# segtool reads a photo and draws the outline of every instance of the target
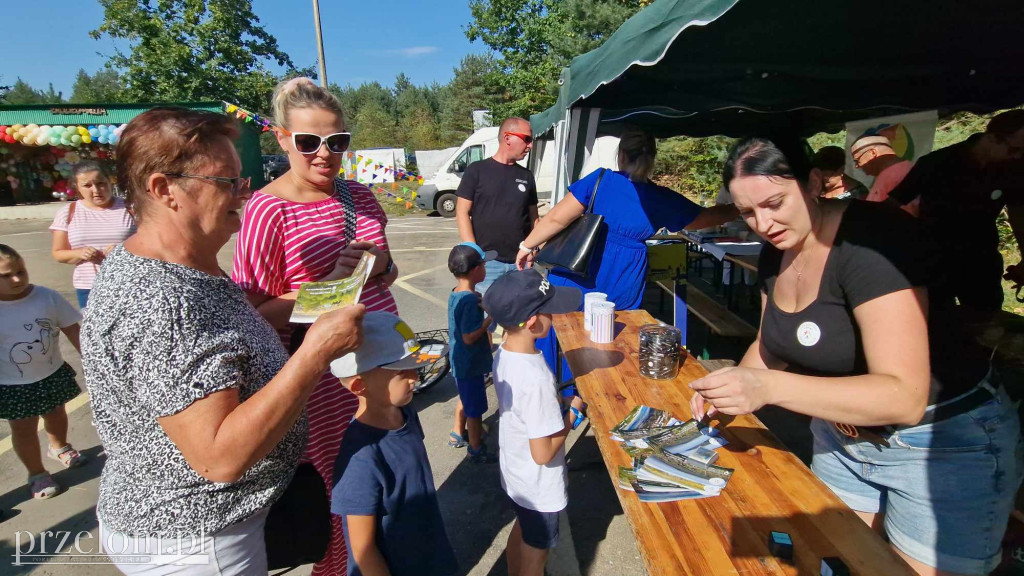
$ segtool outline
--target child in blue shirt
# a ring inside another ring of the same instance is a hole
[[[393,576],[447,576],[457,573],[457,562],[445,529],[437,500],[432,473],[423,441],[424,435],[415,411],[409,407],[418,377],[417,368],[432,363],[447,352],[443,346],[433,350],[421,349],[412,331],[398,316],[384,312],[369,312],[363,319],[363,344],[355,351],[333,361],[330,370],[359,400],[359,408],[343,438],[335,466],[331,510],[342,518],[349,556],[347,576],[389,574]]]
[[[485,262],[496,258],[496,251],[486,252],[475,243],[465,242],[455,246],[450,253],[448,261],[449,270],[456,277],[457,285],[450,294],[448,305],[449,355],[451,369],[459,395],[459,405],[456,410],[455,421],[449,444],[454,447],[463,447],[468,442],[468,457],[472,463],[494,463],[496,459],[487,449],[483,442],[482,417],[488,408],[485,377],[492,369],[491,345],[488,330],[492,320],[484,314],[481,303],[482,295],[475,290],[477,284],[485,278]]]

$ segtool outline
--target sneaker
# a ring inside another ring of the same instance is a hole
[[[497,462],[497,456],[487,450],[487,446],[483,444],[478,451],[474,451],[471,447],[467,447],[468,459],[471,463],[478,464],[489,464]]]
[[[450,432],[448,441],[448,445],[453,448],[462,448],[467,447],[468,443],[468,439],[464,436],[460,436],[454,432]]]

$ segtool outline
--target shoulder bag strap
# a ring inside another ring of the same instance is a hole
[[[77,201],[72,201],[69,207],[68,213],[66,221],[66,226],[69,226],[73,218],[77,205]]]
[[[356,210],[347,181],[342,178],[335,178],[335,193],[344,207],[345,231],[346,242],[351,242],[355,240],[357,223],[356,218]]]
[[[606,169],[602,168],[597,178],[592,191],[590,200],[587,208],[586,213],[592,213],[594,204],[599,187],[605,173]]]

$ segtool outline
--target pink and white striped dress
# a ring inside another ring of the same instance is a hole
[[[276,296],[299,289],[300,284],[322,278],[332,270],[339,251],[351,241],[372,241],[382,250],[389,250],[385,232],[387,217],[371,191],[361,184],[349,180],[348,186],[356,215],[355,238],[345,238],[345,206],[338,196],[310,203],[288,201],[259,191],[253,193],[245,208],[234,255],[232,278],[245,291],[263,295]],[[309,439],[304,458],[311,462],[325,481],[329,497],[333,482],[333,468],[343,435],[358,407],[358,400],[327,371],[308,400]],[[314,566],[314,576],[346,574],[347,554],[340,517],[332,515],[332,535],[326,558]],[[385,311],[397,314],[397,306],[391,293],[379,278],[371,278],[363,289],[361,300],[369,311]],[[285,347],[289,349],[291,329],[278,330]]]

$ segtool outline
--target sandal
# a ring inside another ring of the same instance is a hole
[[[57,495],[60,491],[60,487],[49,474],[44,472],[36,475],[30,476],[28,480],[29,487],[34,499],[47,499]]]
[[[463,448],[467,446],[468,442],[464,437],[459,435],[454,432],[450,432],[448,441],[448,445],[453,448]]]
[[[82,455],[69,444],[65,444],[64,446],[58,449],[49,448],[48,453],[49,457],[61,463],[66,468],[71,468],[76,467],[85,463],[87,458]]]

